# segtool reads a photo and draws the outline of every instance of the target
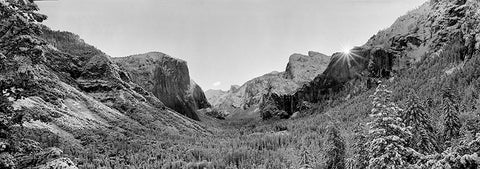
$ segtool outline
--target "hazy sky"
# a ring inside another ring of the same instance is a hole
[[[158,51],[187,61],[191,77],[204,89],[227,89],[233,84],[241,85],[248,80],[272,71],[284,71],[290,55],[294,53],[306,54],[310,51],[316,51],[329,55],[344,48],[363,44],[378,31],[391,25],[396,18],[421,5],[425,0],[60,0],[38,2],[42,12],[50,18],[44,23],[53,29],[74,32],[87,42],[95,46],[113,57],[125,56],[153,51]]]

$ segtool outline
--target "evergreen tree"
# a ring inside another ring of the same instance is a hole
[[[402,110],[394,103],[390,99],[391,95],[391,91],[385,89],[385,85],[379,85],[376,90],[373,96],[373,108],[370,115],[373,119],[369,124],[369,141],[368,145],[369,149],[369,164],[367,168],[383,169],[386,168],[408,168],[413,161],[412,158],[418,153],[408,146],[406,139],[411,137],[410,129],[406,127],[399,115]]]
[[[333,169],[344,169],[345,167],[345,143],[338,130],[335,126],[331,125],[327,128],[327,138],[325,142],[325,158],[326,168]]]
[[[367,147],[367,138],[364,131],[361,129],[355,131],[354,142],[353,146],[352,147],[353,151],[353,155],[352,159],[348,165],[348,169],[357,169],[366,168],[368,165],[368,151],[366,145]]]
[[[444,137],[445,141],[450,141],[451,139],[455,139],[459,137],[460,136],[460,132],[461,124],[458,115],[459,114],[457,106],[449,99],[444,99],[443,102],[443,112],[445,113],[444,120]]]
[[[407,126],[411,128],[412,135],[416,137],[411,137],[407,140],[409,147],[410,147],[423,154],[431,154],[437,152],[439,149],[435,137],[435,132],[428,115],[424,107],[415,93],[411,93],[409,98],[407,102],[405,111],[403,111],[402,116],[403,123]]]

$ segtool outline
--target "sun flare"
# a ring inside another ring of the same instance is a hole
[[[354,49],[354,47],[348,46],[343,46],[341,52],[339,52],[339,58],[333,63],[336,64],[340,63],[348,65],[348,67],[355,66],[353,65],[358,65],[358,61],[361,60],[365,59],[364,58],[358,54],[358,50]]]
[[[343,53],[346,54],[350,54],[351,52],[351,48],[349,47],[344,47],[343,49]]]

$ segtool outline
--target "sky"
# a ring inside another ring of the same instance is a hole
[[[38,1],[40,12],[50,17],[43,23],[55,30],[69,31],[79,35],[82,39],[113,57],[119,57],[156,51],[187,61],[191,78],[204,89],[219,89],[228,90],[231,85],[241,85],[251,79],[273,71],[284,71],[290,55],[296,53],[307,54],[309,50],[331,55],[335,52],[363,44],[372,36],[380,30],[389,27],[398,17],[423,4],[427,0],[59,0],[55,1]]]

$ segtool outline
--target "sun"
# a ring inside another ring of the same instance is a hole
[[[343,51],[339,52],[339,58],[333,63],[336,64],[341,63],[346,64],[349,68],[351,67],[359,64],[358,61],[360,60],[364,60],[364,58],[360,55],[359,55],[357,50],[354,49],[354,47],[348,46],[342,46],[342,50]]]
[[[351,54],[351,48],[349,47],[344,47],[342,52],[345,54]]]

